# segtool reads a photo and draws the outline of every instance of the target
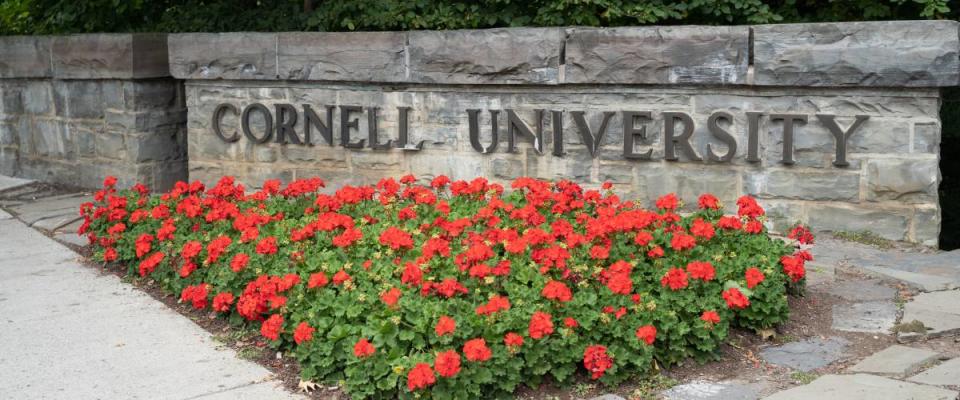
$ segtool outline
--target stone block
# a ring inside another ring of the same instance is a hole
[[[778,346],[765,347],[759,354],[766,362],[806,372],[820,368],[844,357],[849,341],[841,337],[815,337],[801,341],[792,342]]]
[[[129,158],[128,147],[136,147],[134,146],[128,146],[126,142],[127,138],[126,135],[109,132],[104,132],[95,136],[95,147],[97,156],[106,159],[121,160],[125,160]]]
[[[104,95],[101,80],[58,80],[53,82],[54,102],[56,106],[58,116],[69,118],[94,119],[103,118],[106,99]]]
[[[122,104],[125,109],[131,111],[137,111],[157,109],[180,108],[185,108],[180,97],[180,87],[182,84],[172,79],[168,80],[157,80],[127,81],[122,84]]]
[[[930,159],[876,159],[868,161],[866,170],[867,186],[867,199],[872,201],[889,200],[896,200],[907,203],[934,201],[937,194],[937,188],[939,180],[939,164],[936,158]]]
[[[507,29],[437,31],[414,31],[409,33],[409,80],[414,82],[464,84],[558,84],[559,62],[562,43],[562,31],[558,28],[515,28]]]
[[[201,33],[173,34],[168,37],[170,73],[178,79],[277,79],[277,33],[245,33]]]
[[[364,150],[349,151],[349,162],[355,170],[399,170],[403,169],[403,155],[398,151],[378,151],[363,149]]]
[[[126,151],[128,155],[128,161],[139,163],[157,161],[184,160],[187,155],[186,150],[179,139],[180,131],[173,131],[145,133],[127,135],[125,139]]]
[[[957,85],[960,80],[958,25],[957,21],[884,21],[880,22],[856,22],[764,25],[754,26],[754,48],[755,84],[777,86],[876,86],[939,87]]]
[[[16,125],[11,123],[0,122],[0,146],[9,146],[16,145],[18,141],[18,136],[16,132]]]
[[[23,106],[21,97],[22,87],[21,87],[8,81],[0,83],[0,119],[7,117],[13,117],[23,112]]]
[[[486,177],[483,172],[487,157],[478,153],[460,153],[446,152],[439,154],[432,154],[424,151],[422,154],[408,153],[409,166],[408,172],[415,174],[419,179],[428,181],[440,175],[445,175],[454,180],[471,180],[478,177]]]
[[[674,193],[684,201],[686,209],[696,208],[696,201],[702,193],[710,193],[718,197],[726,205],[734,204],[740,193],[739,172],[731,169],[721,169],[714,166],[699,164],[681,164],[663,161],[665,162],[638,162],[636,168],[637,180],[637,187],[644,192],[638,193],[645,206],[653,207],[655,200],[659,197],[669,193]]]
[[[796,387],[776,393],[764,399],[767,400],[803,400],[810,399],[833,400],[859,400],[863,399],[878,400],[900,400],[904,399],[921,400],[947,400],[956,398],[957,392],[932,386],[915,384],[888,378],[866,374],[842,375],[830,375],[821,376],[809,384]]]
[[[338,146],[332,147],[323,143],[313,146],[284,145],[279,147],[280,154],[285,161],[298,165],[303,165],[339,168],[347,168],[346,158],[348,150]]]
[[[859,372],[883,375],[901,376],[913,374],[925,364],[938,358],[938,353],[929,350],[909,347],[898,345],[893,345],[864,359],[849,369],[851,372]]]
[[[934,122],[928,123],[918,123],[914,124],[914,131],[913,152],[920,153],[929,153],[938,154],[939,152],[941,137],[941,128],[939,124]]]
[[[59,79],[104,79],[109,78],[130,79],[149,78],[169,76],[169,71],[166,60],[167,56],[166,34],[137,33],[133,34],[87,34],[53,37],[52,53],[53,75]]]
[[[886,301],[873,301],[858,303],[847,305],[834,305],[832,311],[832,321],[831,329],[848,332],[876,333],[883,334],[888,333],[890,328],[892,328],[896,322],[897,316],[897,308],[891,299]]]
[[[836,170],[824,172],[787,169],[745,171],[743,177],[743,192],[762,198],[816,200],[834,200],[855,202],[859,200],[860,180],[860,171],[850,171]]]
[[[851,231],[869,231],[889,240],[906,240],[909,228],[911,211],[898,209],[864,208],[859,208],[828,204],[823,204],[815,206],[811,206],[808,212],[809,224],[815,231],[826,232]]]
[[[296,32],[294,33],[280,33],[278,37],[278,74],[280,79],[295,80],[320,80],[374,82],[399,82],[405,80],[405,50],[406,34],[401,32]]]
[[[767,222],[769,224],[768,228],[775,232],[786,233],[797,223],[801,223],[805,222],[804,212],[802,203],[798,202],[767,199],[761,199],[759,202],[766,212]],[[735,212],[737,207],[735,203],[724,203],[725,208],[729,209],[731,212]]]
[[[930,385],[941,385],[960,386],[960,362],[960,358],[954,358],[910,378],[908,380],[919,383]]]
[[[749,48],[749,28],[744,26],[734,27],[678,26],[674,27],[629,27],[602,29],[569,29],[566,41],[564,83],[636,84],[742,84],[746,82]]]
[[[26,84],[21,95],[23,110],[26,113],[34,115],[42,115],[54,113],[54,104],[52,94],[51,84],[49,81],[33,80]]]
[[[32,132],[35,154],[39,156],[60,159],[64,161],[76,159],[75,145],[72,138],[67,133],[63,122],[54,120],[36,120],[32,126]]]
[[[530,177],[553,180],[566,179],[582,183],[592,181],[594,166],[594,161],[586,147],[570,147],[566,149],[566,154],[562,157],[553,156],[546,147],[542,155],[537,154],[534,149],[519,147],[525,151],[527,173]],[[523,156],[517,154],[518,158]]]
[[[490,167],[486,175],[505,180],[511,180],[526,175],[523,162],[515,157],[493,155],[489,163]]]
[[[52,76],[51,55],[52,38],[48,36],[0,36],[0,74],[0,78],[45,78]]]
[[[937,247],[938,243],[941,224],[941,215],[939,207],[935,206],[915,208],[913,222],[913,236],[912,241],[928,246]]]

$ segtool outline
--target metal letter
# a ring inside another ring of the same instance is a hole
[[[799,114],[771,114],[770,117],[771,121],[782,120],[784,125],[783,130],[783,143],[782,158],[781,162],[786,165],[790,165],[794,164],[793,153],[794,124],[801,125],[807,123],[807,116]]]
[[[468,116],[470,141],[473,148],[478,152],[485,154],[492,153],[496,148],[498,144],[499,129],[498,128],[498,118],[499,110],[490,110],[491,118],[491,137],[492,141],[490,146],[484,149],[479,139],[479,116],[480,110],[476,109],[467,109]]]
[[[562,117],[563,111],[553,110],[551,112],[551,122],[553,130],[553,155],[561,157],[565,154],[563,148],[563,122]]]
[[[333,106],[325,106],[326,110],[326,123],[323,122],[311,107],[310,105],[303,104],[305,141],[308,145],[313,146],[314,144],[311,139],[311,130],[314,126],[318,128],[321,135],[328,144],[330,146],[334,146],[332,133],[333,131],[333,114],[335,107]]]
[[[663,112],[664,124],[664,147],[665,153],[664,157],[666,160],[675,161],[679,159],[675,150],[678,145],[684,154],[693,161],[701,161],[702,159],[691,145],[689,141],[694,131],[694,123],[690,115],[682,112]],[[678,119],[683,122],[683,132],[679,135],[675,135],[675,124]]]
[[[846,131],[840,128],[835,119],[836,115],[820,114],[816,114],[821,123],[827,127],[835,138],[836,148],[836,155],[833,164],[838,167],[850,166],[846,159],[846,145],[849,138],[870,116],[864,115],[856,115],[855,120]]]
[[[241,121],[242,129],[246,137],[255,143],[261,144],[268,142],[273,133],[273,119],[268,108],[262,104],[258,103],[247,105],[243,111]],[[266,128],[263,137],[257,138],[250,129],[249,123],[250,115],[253,111],[258,111],[264,116]]]
[[[368,125],[369,148],[376,150],[386,150],[393,147],[393,140],[388,140],[386,144],[379,143],[378,135],[377,116],[379,108],[375,107],[367,107]]]
[[[708,159],[713,162],[727,162],[731,161],[735,154],[737,149],[737,143],[735,138],[728,132],[719,125],[719,120],[725,120],[732,123],[733,117],[731,114],[724,111],[716,111],[708,119],[708,129],[713,136],[721,140],[728,148],[727,152],[722,157],[716,155],[713,151],[711,144],[708,143],[706,148]]]
[[[240,114],[236,106],[228,103],[218,104],[213,113],[212,120],[212,128],[215,134],[224,141],[228,143],[236,142],[240,139],[240,135],[235,130],[230,137],[224,136],[221,127],[221,122],[223,115],[226,111],[231,111],[235,116]]]
[[[543,130],[543,109],[536,109],[535,112],[537,121],[536,126],[536,134],[533,133],[529,127],[516,114],[512,109],[507,109],[508,127],[508,152],[513,153],[516,149],[516,144],[515,137],[519,135],[531,139],[534,148],[537,154],[543,154],[542,132]]]
[[[642,140],[646,140],[646,124],[638,128],[634,125],[637,118],[642,118],[651,119],[651,112],[647,111],[640,112],[634,111],[622,111],[623,121],[623,141],[624,145],[623,154],[624,158],[638,160],[650,160],[652,155],[653,150],[649,149],[644,153],[635,153],[634,148],[635,138],[639,137]]]
[[[748,150],[746,160],[752,163],[756,163],[761,161],[759,154],[759,121],[763,114],[762,112],[748,112],[746,113],[748,120]]]
[[[281,144],[287,144],[288,140],[294,144],[302,144],[300,138],[295,131],[295,125],[297,121],[297,113],[295,107],[289,104],[275,104],[276,124],[276,135],[275,142]]]
[[[415,145],[408,145],[409,136],[408,131],[409,120],[408,115],[412,107],[397,107],[399,115],[399,133],[396,147],[408,151],[418,151],[422,150],[425,140],[422,140]]]
[[[591,131],[589,125],[584,116],[584,111],[572,111],[571,113],[576,124],[581,138],[586,145],[592,157],[596,158],[597,152],[600,146],[609,122],[610,118],[614,116],[615,112],[610,111],[604,112],[599,130],[595,135]]]
[[[358,113],[362,111],[362,107],[358,106],[350,106],[340,105],[340,122],[341,144],[344,148],[358,149],[363,148],[366,140],[361,138],[358,142],[350,143],[350,130],[351,128],[359,130],[359,119],[350,120],[351,113]]]

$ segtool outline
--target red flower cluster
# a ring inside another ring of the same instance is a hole
[[[601,345],[591,345],[586,348],[584,352],[583,361],[584,366],[591,374],[592,379],[598,379],[603,376],[606,371],[607,370],[613,367],[613,360],[607,352],[606,347]]]

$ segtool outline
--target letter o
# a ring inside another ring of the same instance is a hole
[[[243,111],[241,120],[243,133],[247,138],[255,143],[261,144],[269,141],[273,133],[273,119],[268,108],[262,104],[258,103],[249,104]],[[262,137],[258,137],[251,132],[249,123],[250,119],[250,116],[253,111],[258,111],[263,115],[266,125],[265,132]]]

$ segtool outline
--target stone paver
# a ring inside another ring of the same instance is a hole
[[[180,399],[207,398],[290,399],[298,397],[277,387],[269,372],[259,365],[239,359],[231,349],[219,349],[209,333],[162,303],[124,283],[116,276],[81,265],[76,254],[17,220],[0,218],[0,344],[0,396],[15,399]]]
[[[890,328],[894,326],[896,322],[897,312],[896,305],[891,301],[868,301],[870,302],[857,303],[846,305],[834,305],[832,311],[832,329],[841,331],[852,332],[881,333],[889,333]]]
[[[943,385],[960,386],[960,358],[954,358],[914,376],[909,378],[910,381],[926,384],[935,385]]]
[[[851,280],[849,281],[838,282],[830,287],[827,291],[832,294],[850,301],[865,301],[892,300],[897,296],[897,291],[893,288],[884,285],[878,280]]]
[[[925,364],[937,358],[939,353],[925,349],[921,349],[898,345],[893,345],[866,358],[850,368],[849,371],[884,375],[901,376],[913,374],[917,371]]]
[[[676,386],[662,393],[665,400],[754,400],[759,398],[759,389],[757,386],[735,381],[712,382],[699,380]]]
[[[782,391],[765,398],[767,400],[906,400],[955,400],[958,393],[946,389],[896,380],[879,376],[863,374],[853,375],[824,375],[809,384]]]
[[[58,233],[54,235],[54,239],[66,243],[82,247],[87,246],[89,243],[86,237],[77,235],[75,232],[67,232],[65,233]]]
[[[823,263],[816,261],[811,261],[806,264],[806,285],[812,287],[831,283],[835,281],[836,272],[836,268],[834,264]]]
[[[843,357],[846,347],[849,343],[846,339],[839,337],[823,338],[811,338],[803,341],[793,342],[778,346],[766,348],[761,351],[761,357],[769,363],[787,367],[802,371],[810,371],[827,365]]]
[[[881,278],[901,282],[925,292],[945,290],[960,288],[960,250],[945,252],[929,252],[886,250],[856,243],[852,243],[828,238],[818,239],[817,244],[812,250],[815,260],[820,263],[854,267]]]
[[[901,321],[906,322],[917,320],[923,323],[927,330],[927,337],[934,337],[960,333],[960,290],[944,291],[918,294],[913,300],[905,304]]]
[[[74,193],[39,199],[10,207],[11,211],[17,214],[18,218],[30,225],[39,228],[47,230],[53,230],[57,228],[74,222],[79,219],[79,206],[84,202],[90,201],[90,195],[79,193]]]
[[[17,178],[8,176],[0,175],[0,192],[9,190],[28,185],[34,182],[33,180]]]

